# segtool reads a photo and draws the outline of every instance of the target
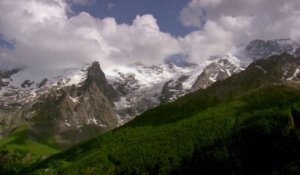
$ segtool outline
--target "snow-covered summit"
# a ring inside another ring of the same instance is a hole
[[[32,76],[37,72],[32,72],[32,70],[24,68],[25,69],[16,69],[6,70],[2,70],[2,73],[9,71],[12,73],[7,76],[0,76],[0,80],[5,83],[0,86],[0,104],[1,108],[10,108],[14,105],[18,105],[19,109],[25,106],[31,105],[31,102],[35,100],[40,96],[48,92],[52,89],[59,89],[66,86],[76,85],[80,85],[86,78],[86,65],[82,68],[74,68],[66,69],[61,72],[58,72],[57,75],[46,77]],[[14,70],[19,70],[15,72]]]
[[[234,52],[223,55],[211,56],[206,61],[196,64],[188,62],[186,55],[174,55],[167,58],[160,64],[152,65],[145,65],[141,63],[137,63],[129,65],[106,67],[101,67],[108,82],[115,91],[112,91],[119,97],[117,101],[114,101],[114,107],[116,112],[119,116],[121,121],[125,122],[135,116],[148,109],[166,102],[173,101],[182,96],[192,91],[207,87],[214,83],[241,71],[256,59],[267,57],[273,54],[280,54],[284,52],[288,52],[294,55],[300,54],[300,44],[288,39],[283,39],[279,40],[271,40],[267,41],[261,40],[255,40],[246,45],[240,47]],[[3,109],[17,106],[18,107],[28,106],[42,95],[49,92],[54,89],[59,89],[68,86],[81,86],[87,78],[87,69],[92,65],[85,65],[81,68],[71,68],[61,71],[57,71],[55,75],[52,74],[47,76],[39,75],[35,75],[36,72],[29,69],[0,69],[0,105]]]
[[[121,100],[115,103],[116,108],[120,116],[127,118],[128,116],[132,117],[152,107],[159,105],[161,102],[162,90],[165,84],[171,80],[175,81],[184,75],[188,77],[183,81],[184,85],[182,91],[179,95],[187,93],[196,78],[193,74],[198,74],[198,71],[194,71],[201,69],[199,65],[195,65],[185,66],[180,67],[173,63],[169,62],[166,62],[161,64],[148,66],[138,63],[121,67],[112,67],[104,71],[108,80],[121,95]]]
[[[245,52],[245,56],[253,60],[254,61],[258,59],[267,57],[273,55],[279,55],[285,52],[296,56],[300,54],[300,44],[290,39],[277,39],[273,40],[254,40],[249,43],[245,48],[244,50]]]

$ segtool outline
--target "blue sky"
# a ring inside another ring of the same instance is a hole
[[[188,4],[189,0],[100,0],[96,1],[96,0],[92,4],[86,5],[80,5],[76,4],[72,6],[72,10],[77,13],[84,11],[96,17],[102,18],[109,17],[114,17],[118,23],[125,23],[130,24],[137,15],[152,14],[156,19],[161,31],[163,32],[167,32],[175,36],[182,36],[186,35],[196,29],[192,27],[187,27],[183,26],[179,19],[180,13],[183,8]]]
[[[15,47],[13,43],[8,41],[4,39],[0,36],[0,48],[14,49]]]

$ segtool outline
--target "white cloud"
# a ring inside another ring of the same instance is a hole
[[[14,1],[6,0],[0,0],[0,33],[7,40],[14,41],[16,45],[14,50],[1,49],[2,51],[1,61],[16,63],[35,69],[42,70],[47,73],[68,67],[78,66],[98,60],[104,69],[113,64],[126,64],[139,61],[148,64],[153,64],[161,62],[165,58],[174,54],[183,53],[189,55],[190,60],[197,62],[205,60],[209,56],[213,54],[221,54],[225,53],[233,46],[231,33],[225,30],[233,29],[238,22],[234,19],[226,18],[220,20],[220,23],[227,23],[227,25],[221,26],[217,23],[213,21],[207,22],[202,31],[196,31],[184,37],[175,37],[167,33],[161,32],[156,20],[151,14],[138,16],[133,20],[132,24],[118,24],[114,18],[108,18],[100,19],[92,16],[85,12],[75,15],[69,17],[69,4],[62,0],[33,0],[29,1],[25,0]]]
[[[231,50],[234,45],[234,43],[232,43],[232,37],[231,33],[221,28],[217,23],[210,21],[209,20],[205,26],[204,26],[203,30],[201,30],[193,32],[185,37],[180,39],[184,49],[185,53],[189,54],[189,58],[195,62],[201,62],[206,60],[209,56],[216,55],[220,54],[220,55],[224,54],[230,50]]]
[[[151,15],[137,16],[131,25],[127,24],[117,24],[114,18],[108,18],[100,19],[92,16],[85,12],[68,17],[69,5],[66,1],[60,0],[20,0],[16,1],[6,0],[0,0],[0,34],[4,39],[15,43],[15,49],[11,50],[2,48],[1,51],[0,61],[4,62],[17,63],[38,71],[44,70],[41,73],[55,72],[64,68],[75,66],[80,66],[86,63],[90,63],[95,60],[98,60],[104,69],[113,64],[120,64],[131,63],[139,61],[150,64],[158,63],[164,58],[170,55],[175,54],[181,51],[181,46],[177,39],[166,33],[161,32],[155,18]],[[79,3],[84,1],[75,1]]]
[[[193,0],[182,10],[180,20],[187,26],[195,26],[200,28],[184,37],[175,37],[167,33],[161,32],[154,15],[149,14],[138,16],[133,20],[132,24],[118,24],[114,18],[96,18],[85,12],[70,15],[70,7],[73,3],[86,4],[94,2],[90,0],[0,0],[0,37],[15,44],[15,49],[0,48],[0,64],[7,63],[25,65],[41,76],[56,72],[61,69],[78,66],[98,60],[104,69],[112,65],[133,63],[138,61],[148,64],[158,63],[168,56],[180,53],[187,54],[192,61],[201,62],[207,59],[210,55],[226,53],[237,45],[256,38],[269,39],[281,37],[289,37],[300,40],[300,10],[300,1],[288,0]]]
[[[208,21],[217,23],[220,28],[233,34],[233,41],[236,43],[241,43],[258,38],[263,39],[286,38],[290,38],[295,40],[299,40],[300,30],[300,1],[296,0],[191,0],[185,8],[181,11],[180,18],[183,25],[190,27],[198,27],[200,31],[206,24],[203,25],[204,21],[208,22]]]

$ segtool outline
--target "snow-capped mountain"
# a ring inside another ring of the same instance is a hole
[[[213,61],[213,62],[206,67],[198,77],[192,87],[192,91],[195,91],[200,89],[204,89],[208,87],[214,83],[218,81],[223,80],[227,78],[236,73],[238,73],[245,69],[247,64],[244,63],[236,57],[231,55],[225,55],[227,56],[217,57],[212,57]]]
[[[206,67],[198,77],[193,86],[191,91],[195,91],[199,89],[204,89],[216,82],[227,78],[234,74],[238,73],[242,71],[251,63],[259,59],[266,58],[273,55],[279,55],[285,52],[295,56],[300,56],[300,44],[296,42],[289,39],[277,39],[273,40],[252,40],[249,44],[239,47],[235,53],[222,56],[213,56],[209,59],[214,61]]]
[[[100,132],[107,131],[121,125],[113,107],[113,102],[118,100],[118,93],[114,89],[107,81],[105,76],[100,67],[99,63],[95,62],[88,67],[86,66],[82,69],[71,69],[65,70],[63,76],[57,76],[45,79],[40,82],[36,83],[32,80],[25,79],[22,83],[21,79],[23,70],[11,75],[5,86],[1,88],[0,109],[0,137],[5,136],[15,128],[26,123],[30,128],[29,135],[36,138],[48,136],[55,136],[56,143],[62,146],[68,146],[91,137]]]
[[[76,85],[80,85],[86,78],[86,65],[82,68],[75,68],[64,70],[61,75],[50,77],[46,77],[40,80],[30,79],[29,76],[25,76],[28,74],[26,69],[22,69],[16,68],[8,70],[2,71],[0,77],[0,82],[4,82],[0,86],[0,109],[7,108],[5,109],[17,107],[21,108],[25,107],[29,105],[30,106],[33,101],[37,99],[44,94],[49,92],[50,90],[59,89],[66,86]]]
[[[252,40],[247,46],[241,47],[239,53],[220,56],[211,56],[210,59],[198,65],[187,62],[180,56],[174,57],[170,59],[166,59],[164,63],[157,65],[148,66],[138,63],[121,67],[113,67],[104,70],[108,80],[120,95],[120,101],[114,102],[116,110],[120,116],[134,116],[154,106],[167,102],[172,101],[188,92],[207,87],[217,81],[222,80],[244,69],[250,63],[254,60],[276,54],[287,52],[294,55],[300,54],[300,44],[288,39],[266,40]],[[21,68],[5,70],[0,71],[0,96],[0,108],[4,108],[28,106],[35,100],[52,89],[59,89],[63,87],[75,85],[80,86],[87,76],[87,69],[89,65],[85,65],[81,68],[73,68],[65,70],[59,75],[36,80],[27,78],[29,74],[25,68]]]
[[[171,101],[182,95],[186,94],[190,89],[199,71],[203,69],[204,65],[200,65],[190,64],[187,66],[178,67],[175,63],[169,61],[162,64],[149,66],[138,63],[122,67],[114,68],[107,69],[105,72],[108,80],[120,94],[120,101],[114,103],[116,110],[119,115],[125,122],[135,116],[148,109],[158,105],[164,102]],[[167,84],[171,87],[172,81],[177,82],[180,81],[180,88],[166,88]],[[170,95],[167,91],[172,91],[172,95]]]
[[[300,44],[296,42],[289,39],[277,39],[273,40],[254,40],[249,43],[244,49],[244,52],[246,57],[251,59],[254,61],[258,59],[267,57],[273,55],[279,55],[285,52],[286,52],[292,55],[299,56],[300,52]]]
[[[169,102],[191,91],[207,87],[217,81],[222,80],[242,70],[254,60],[276,54],[287,52],[293,55],[298,55],[300,52],[300,44],[288,39],[267,40],[253,40],[247,45],[241,47],[238,53],[221,56],[212,56],[206,61],[200,64],[193,64],[188,62],[180,56],[170,58],[165,60],[164,63],[157,65],[145,65],[138,63],[121,67],[113,67],[103,70],[109,82],[120,96],[120,100],[114,102],[115,108],[120,116],[128,116],[132,117],[148,109],[161,103]],[[75,85],[80,87],[87,77],[87,68],[91,65],[85,65],[80,68],[71,68],[66,70],[55,76],[41,78],[36,80],[28,78],[30,74],[25,68],[17,68],[5,70],[0,70],[0,108],[2,109],[29,106],[37,99],[44,94],[50,92],[51,89],[59,89],[63,87]]]
[[[212,56],[204,62],[197,64],[187,62],[184,57],[180,56],[170,59],[166,59],[163,63],[155,65],[144,65],[140,63],[115,67],[105,68],[102,72],[99,63],[95,63],[81,67],[68,69],[61,72],[54,76],[44,77],[37,79],[32,79],[30,70],[23,68],[5,69],[1,68],[0,73],[0,125],[2,126],[0,130],[0,136],[5,136],[12,130],[24,123],[40,117],[43,121],[43,116],[47,116],[46,122],[49,120],[54,121],[58,137],[61,143],[68,142],[73,136],[72,134],[65,138],[62,138],[63,133],[77,133],[78,138],[74,143],[81,140],[81,137],[89,137],[90,129],[86,128],[93,128],[98,131],[106,131],[123,124],[130,120],[134,117],[147,110],[163,103],[171,102],[188,93],[200,89],[204,89],[216,82],[227,78],[234,74],[242,71],[253,61],[258,59],[285,52],[295,55],[300,55],[300,44],[289,40],[273,40],[269,41],[255,40],[246,45],[239,48],[238,52],[225,55],[216,56]],[[296,67],[293,73],[288,72],[284,80],[292,80],[297,79],[300,68]],[[34,123],[33,128],[43,127]]]

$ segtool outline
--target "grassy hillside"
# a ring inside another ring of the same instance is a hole
[[[28,127],[24,125],[20,127],[13,132],[7,137],[1,140],[0,143],[0,174],[15,174],[18,170],[23,168],[27,165],[33,162],[42,160],[49,156],[59,152],[58,148],[52,144],[40,143],[41,142],[33,141],[32,139],[28,139]],[[53,142],[50,140],[48,140],[48,143]]]
[[[156,125],[139,125],[134,122],[75,147],[65,152],[56,155],[27,169],[22,173],[35,174],[199,174],[203,173],[238,174],[248,174],[293,173],[299,173],[300,147],[300,132],[294,123],[299,120],[297,115],[300,110],[300,91],[292,87],[280,86],[266,86],[235,99],[206,108],[201,108],[191,116],[172,122]],[[166,110],[160,116],[157,112],[156,118],[165,118],[167,110],[172,110],[177,103],[158,108]],[[139,121],[146,124],[148,120],[143,121],[143,115],[141,115]],[[196,106],[202,104],[192,104]]]
[[[2,140],[1,139],[0,146],[2,148],[6,148],[8,152],[9,151],[14,151],[18,150],[26,152],[30,152],[34,153],[38,155],[43,155],[41,154],[49,153],[49,154],[57,152],[57,150],[54,146],[50,145],[43,144],[26,139],[27,137],[27,132],[28,130],[26,126],[21,126],[23,127],[20,127],[7,137]]]

